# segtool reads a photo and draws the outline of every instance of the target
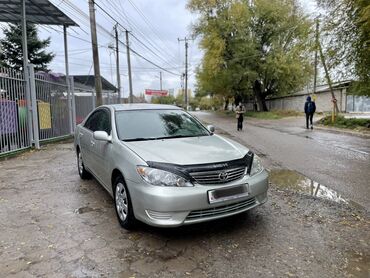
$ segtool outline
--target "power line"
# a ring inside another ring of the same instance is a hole
[[[108,12],[102,7],[98,4],[96,2],[96,6],[100,9],[110,18],[122,28],[126,31],[128,29],[125,27],[120,23],[119,23],[117,19],[115,18]],[[131,33],[132,36],[141,44],[148,50],[151,52],[163,61],[164,61],[165,64],[170,65],[165,59],[156,53],[151,49],[144,43],[134,35]],[[160,53],[162,52],[146,38],[146,37],[137,27],[136,30],[143,35],[144,39],[145,40],[155,49]],[[111,5],[111,2],[107,2],[110,3]]]

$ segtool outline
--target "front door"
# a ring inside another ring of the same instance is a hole
[[[111,154],[112,144],[109,142],[96,140],[92,138],[91,156],[92,160],[92,165],[94,173],[97,177],[104,185],[109,186],[111,177],[110,168]],[[94,131],[105,131],[109,136],[111,133],[111,118],[110,111],[103,107],[100,111],[99,117],[97,120],[97,124]]]

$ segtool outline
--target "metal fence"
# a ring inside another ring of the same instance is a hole
[[[66,82],[54,80],[48,75],[39,74],[35,74],[35,87],[36,91],[37,113],[38,119],[39,139],[40,141],[53,138],[69,135],[73,129],[73,128],[69,119],[70,115],[70,107],[68,103],[68,94],[70,94]]]
[[[30,141],[28,127],[28,121],[24,78],[23,73],[10,69],[0,67],[0,135],[1,139],[0,144],[0,154],[22,149],[30,147]]]
[[[72,77],[68,80],[58,78],[54,78],[47,74],[35,74],[33,65],[29,65],[27,78],[22,72],[0,67],[0,155],[20,150],[34,146],[38,149],[39,143],[47,140],[67,136],[73,133],[75,125],[80,123],[95,107],[95,95],[94,91],[90,89],[74,87],[74,83]],[[103,104],[119,103],[119,99],[117,95],[111,94],[103,94]]]
[[[347,100],[346,111],[348,112],[359,113],[370,112],[370,98],[366,96],[348,95],[347,96]]]

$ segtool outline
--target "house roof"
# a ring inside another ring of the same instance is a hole
[[[79,82],[77,83],[83,84],[92,88],[95,88],[95,76],[93,75],[74,75],[74,82]],[[114,91],[118,91],[118,90],[113,84],[108,81],[103,77],[101,77],[102,84],[102,88],[103,90]]]
[[[26,0],[26,18],[27,22],[37,24],[54,25],[78,26],[75,22],[50,2],[47,0]],[[22,0],[0,0],[0,22],[21,23],[21,18]]]

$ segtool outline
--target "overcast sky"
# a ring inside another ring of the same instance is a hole
[[[196,20],[196,16],[190,13],[186,8],[187,1],[183,0],[95,0],[114,20],[97,7],[96,12],[101,75],[114,84],[116,84],[115,63],[115,55],[110,47],[114,43],[113,28],[115,19],[123,26],[133,33],[130,37],[130,44],[133,49],[149,60],[171,72],[167,73],[133,54],[131,54],[131,60],[133,72],[133,86],[134,94],[139,95],[147,88],[154,89],[159,89],[159,72],[162,71],[163,77],[163,88],[179,90],[181,83],[180,75],[184,70],[185,53],[184,48],[184,42],[178,42],[177,38],[191,37],[191,26]],[[80,27],[69,27],[68,45],[69,49],[70,75],[82,75],[93,74],[90,29],[88,4],[88,0],[49,0],[76,22]],[[54,52],[56,56],[50,66],[51,70],[58,73],[65,73],[63,40],[62,27],[56,26],[41,26],[39,34],[41,38],[51,37],[50,51]],[[195,83],[195,68],[200,63],[202,54],[198,47],[197,41],[189,41],[189,86],[193,91]],[[120,61],[122,92],[124,96],[128,96],[127,59],[125,46],[120,44]],[[315,13],[314,0],[300,0],[306,11],[310,13]],[[125,42],[125,33],[121,27],[119,37],[121,41]]]

